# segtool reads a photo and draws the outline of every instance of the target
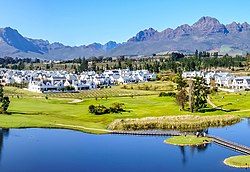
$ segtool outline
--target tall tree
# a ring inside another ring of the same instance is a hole
[[[82,59],[80,57],[79,60],[80,64],[78,68],[78,71],[81,72],[89,70],[88,69],[88,62],[85,58],[84,56]]]
[[[4,97],[4,92],[3,85],[0,84],[0,113],[6,113],[10,103],[9,97],[5,96]]]
[[[176,101],[178,105],[180,105],[182,110],[184,110],[186,102],[187,102],[188,98],[186,89],[187,83],[183,78],[180,73],[179,75],[176,79],[178,93],[176,95]]]
[[[203,108],[206,107],[207,100],[207,95],[209,90],[205,81],[203,78],[204,77],[195,77],[193,81],[191,82],[190,83],[190,94],[193,96],[190,99],[190,111],[198,111]]]

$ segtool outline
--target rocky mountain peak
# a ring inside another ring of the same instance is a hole
[[[242,25],[239,23],[233,22],[230,24],[226,25],[226,27],[228,31],[234,33],[243,31],[242,30]]]
[[[128,40],[128,42],[138,42],[147,40],[154,36],[157,32],[158,34],[157,30],[156,30],[152,28],[148,28],[150,29],[146,29],[142,31],[140,31],[140,32],[136,34],[137,35],[133,37]]]
[[[107,42],[104,46],[103,44],[103,49],[106,50],[111,50],[121,45],[119,44],[118,44],[114,41],[111,41]]]
[[[228,31],[224,25],[222,24],[215,18],[210,17],[206,16],[207,17],[201,17],[197,22],[192,25],[192,27],[195,31],[196,30],[208,33],[217,33],[219,32],[224,33],[228,33]]]
[[[30,41],[22,36],[18,31],[9,27],[8,27],[1,29],[1,33],[0,36],[5,43],[18,49],[24,52],[31,52],[42,53],[39,47],[34,44]]]
[[[174,36],[174,31],[173,33],[174,30],[170,28],[168,28],[164,30],[161,32],[159,32],[155,35],[157,36],[154,36],[156,40],[159,39],[159,40],[162,39],[167,39],[175,37]]]
[[[245,22],[240,26],[242,26],[242,30],[245,31],[249,31],[250,29],[250,25],[246,22]]]
[[[174,31],[175,36],[181,36],[189,34],[192,30],[192,28],[187,24],[183,24],[185,25],[182,25],[176,28]]]
[[[157,53],[173,51],[192,53],[197,49],[201,51],[207,51],[214,50],[218,51],[222,48],[224,54],[225,50],[230,54],[245,54],[250,51],[250,25],[246,22],[241,24],[234,22],[225,26],[216,19],[211,17],[203,17],[191,26],[187,24],[182,25],[173,30],[174,29],[169,28],[159,32],[152,28],[146,29],[139,32],[125,43],[119,44],[113,41],[110,41],[103,45],[98,43],[94,43],[89,45],[73,46],[66,46],[60,43],[49,43],[48,41],[40,39],[33,39],[24,37],[16,30],[9,27],[0,29],[0,57],[4,56],[21,57],[34,57],[54,59],[70,59],[81,56],[91,57],[94,56],[109,56],[132,55],[150,55],[153,53]]]

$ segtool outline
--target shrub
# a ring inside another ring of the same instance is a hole
[[[100,106],[96,106],[95,109],[95,114],[98,115],[106,114],[110,113],[110,110],[104,106],[102,105],[98,105]]]
[[[125,110],[121,107],[124,106],[124,103],[114,103],[113,103],[111,108],[110,106],[110,112],[115,113],[123,112]]]
[[[65,86],[63,90],[63,91],[66,90],[71,91],[76,89],[72,86]]]
[[[176,93],[174,92],[161,92],[159,95],[159,97],[163,97],[167,96],[174,97],[176,96]]]
[[[95,113],[95,106],[94,105],[90,105],[89,108],[89,112],[91,113]]]
[[[91,113],[97,115],[108,114],[112,112],[113,113],[118,113],[126,111],[121,107],[124,106],[124,103],[113,103],[111,107],[109,108],[105,107],[104,105],[100,105],[96,106],[92,105],[89,106],[89,113]]]
[[[149,86],[145,86],[145,90],[150,90]]]
[[[89,107],[89,111],[90,113],[94,113],[95,115],[99,115],[106,114],[110,113],[110,110],[104,106],[103,105],[93,106],[95,105],[90,105]]]

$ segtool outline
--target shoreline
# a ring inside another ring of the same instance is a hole
[[[199,144],[179,144],[169,143],[165,141],[163,142],[170,145],[179,146],[200,146],[200,145],[212,143],[213,141],[201,143]]]
[[[197,137],[193,135],[185,135],[187,136],[181,135],[183,136],[177,136],[171,137],[165,140],[164,139],[164,143],[171,145],[178,146],[197,146],[205,144],[209,144],[209,143],[213,142],[213,140],[209,138],[205,137]]]
[[[225,165],[236,168],[250,168],[250,162],[246,163],[243,165],[238,165],[230,163],[230,160],[235,159],[237,159],[245,157],[250,157],[249,155],[240,155],[236,156],[233,156],[225,159],[223,162]]]

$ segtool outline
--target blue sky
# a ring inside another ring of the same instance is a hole
[[[54,42],[60,42],[66,45],[78,45],[89,44],[95,42],[105,43],[110,40],[119,42],[123,42],[134,35],[139,31],[151,27],[159,31],[161,31],[169,27],[174,28],[182,24],[189,24],[191,25],[203,16],[209,16],[216,17],[222,23],[227,24],[233,21],[250,23],[250,13],[249,9],[250,5],[250,0],[0,0],[0,28],[9,26],[18,30],[23,36],[33,38],[40,38]]]

